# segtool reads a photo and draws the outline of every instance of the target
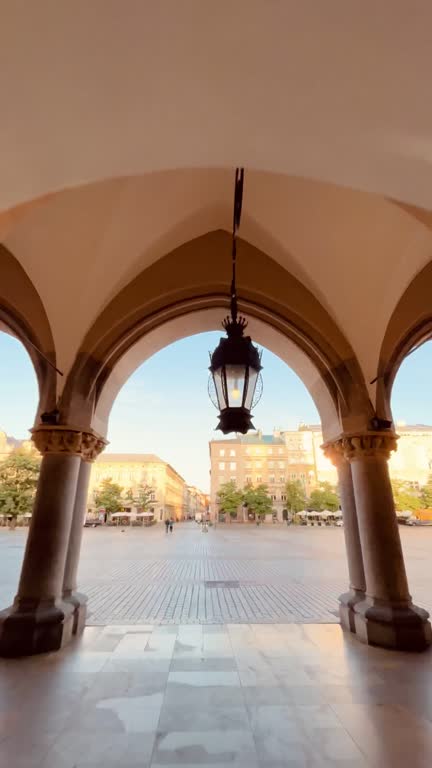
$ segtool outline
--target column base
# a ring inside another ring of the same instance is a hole
[[[410,603],[406,604],[392,604],[366,597],[363,601],[356,604],[354,610],[355,631],[358,638],[363,643],[390,649],[419,652],[424,650],[432,644],[432,633],[428,612]]]
[[[21,601],[0,613],[0,656],[12,658],[56,651],[65,646],[72,638],[74,618],[73,606],[61,601],[47,601],[38,603]]]
[[[82,634],[85,627],[87,614],[87,596],[81,593],[76,592],[72,592],[69,594],[65,593],[63,596],[63,602],[65,602],[73,607],[73,623],[72,634],[78,636]]]
[[[354,633],[356,632],[355,623],[355,605],[365,600],[365,592],[351,588],[350,590],[339,597],[339,614],[341,626],[346,630]]]

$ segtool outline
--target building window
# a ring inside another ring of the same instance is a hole
[[[295,473],[294,472],[291,476],[291,477],[293,480],[297,479],[297,474]]]
[[[271,495],[271,497],[272,501],[276,501],[276,495]]]
[[[252,467],[252,462],[248,461],[247,460],[245,467],[246,465],[246,469],[251,469]]]
[[[246,476],[245,478],[246,484],[251,484],[252,482],[252,477],[250,476]]]
[[[286,500],[286,496],[287,495],[283,494],[281,496],[281,501],[285,502]]]
[[[278,454],[281,455],[283,452],[283,448],[279,448],[278,450]]]
[[[285,476],[280,476],[280,481],[281,483],[285,483]]]
[[[262,476],[258,475],[260,476],[256,476],[256,481],[257,483],[261,483],[262,481]]]
[[[235,483],[236,482],[236,478],[237,477],[233,476],[231,478],[230,476],[230,481]]]
[[[255,452],[257,455],[261,454],[261,448],[257,447],[255,450]]]
[[[268,479],[270,483],[274,483],[275,481],[275,477],[274,475],[270,475]]]
[[[284,463],[283,461],[279,461],[278,464],[279,469],[283,469],[284,467]]]
[[[248,455],[251,453],[250,449],[248,448],[245,449],[245,454]]]
[[[224,470],[225,468],[225,462],[219,462],[219,468],[220,470]]]
[[[273,451],[272,448],[268,448],[268,455],[272,455]]]
[[[232,450],[231,448],[230,453],[229,455],[231,456],[235,456],[236,454],[235,450],[233,448]]]
[[[224,456],[225,454],[225,449],[220,449],[219,452],[219,456]]]
[[[269,468],[273,468],[274,466],[274,461],[268,461],[268,466]]]
[[[234,470],[235,472],[236,468],[236,462],[230,462],[230,470]]]
[[[255,464],[255,468],[259,469],[263,466],[262,465],[261,461],[256,461]]]

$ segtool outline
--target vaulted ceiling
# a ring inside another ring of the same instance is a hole
[[[0,93],[3,99],[0,126],[0,240],[19,261],[39,293],[51,325],[59,367],[68,370],[89,327],[116,293],[147,267],[180,244],[214,229],[231,229],[233,167],[246,166],[246,181],[241,235],[293,274],[315,295],[337,323],[357,355],[367,382],[374,378],[387,325],[403,291],[432,257],[432,109],[428,76],[432,63],[432,6],[422,2],[347,3],[342,0],[291,2],[280,0],[221,0],[210,5],[199,0],[127,0],[79,0],[71,5],[45,0],[35,4],[11,3],[2,12],[2,44],[0,48]]]

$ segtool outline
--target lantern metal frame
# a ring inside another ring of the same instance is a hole
[[[219,409],[219,422],[216,428],[225,434],[236,432],[244,434],[249,430],[254,428],[251,418],[251,410],[260,399],[262,392],[261,362],[262,352],[252,342],[251,337],[243,335],[247,324],[246,319],[238,314],[238,308],[236,282],[237,233],[240,223],[242,204],[244,176],[244,169],[237,168],[235,176],[234,206],[232,240],[232,276],[230,298],[230,314],[223,320],[222,325],[227,334],[227,338],[221,338],[218,346],[210,356],[209,395],[215,407]],[[234,406],[230,404],[230,395],[228,388],[228,371],[231,367],[239,369],[238,380],[242,380],[241,404]],[[256,373],[252,391],[250,391],[251,371]]]

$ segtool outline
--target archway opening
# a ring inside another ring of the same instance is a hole
[[[430,588],[424,563],[430,561],[432,554],[432,396],[430,385],[432,370],[432,341],[428,340],[419,346],[415,346],[404,358],[394,378],[391,394],[391,408],[397,434],[399,435],[397,450],[391,457],[389,464],[396,510],[410,585],[415,602],[422,604],[431,612]]]
[[[317,598],[308,618],[335,621],[336,598],[347,582],[343,536],[336,524],[339,516],[321,508],[311,511],[310,496],[321,480],[334,486],[337,474],[320,449],[323,439],[318,404],[327,403],[316,372],[303,360],[301,364],[314,383],[315,403],[310,391],[282,357],[290,358],[291,346],[271,329],[267,329],[269,342],[280,343],[278,356],[264,347],[264,397],[253,413],[256,431],[244,437],[215,433],[217,414],[207,396],[208,353],[219,342],[220,331],[186,335],[188,317],[145,338],[127,361],[123,359],[102,390],[96,414],[100,425],[105,418],[110,445],[94,464],[88,511],[98,525],[85,534],[79,581],[90,599],[90,622],[111,621],[114,604],[118,620],[155,621],[165,621],[171,616],[183,622],[244,619],[245,604],[250,620],[255,613],[261,620],[295,621],[302,615],[304,594]],[[240,501],[236,515],[222,523],[216,495],[232,478],[240,493],[248,486],[266,486],[271,504],[265,515]],[[289,481],[304,490],[303,506],[293,516],[285,490]],[[123,499],[114,500],[115,511],[107,514],[107,483],[115,494],[123,489]],[[101,591],[99,549],[102,538],[108,542],[103,548],[104,583]],[[151,495],[143,505],[138,486],[146,486]],[[253,340],[261,342],[259,323],[254,324]],[[173,535],[163,524],[170,519],[175,519]],[[330,582],[323,587],[322,570],[330,575]],[[211,328],[218,327],[210,314]],[[269,607],[265,597],[272,594]],[[209,521],[208,531],[201,523]]]
[[[24,346],[9,330],[6,326],[2,325],[0,329],[0,511],[0,600],[3,606],[11,603],[14,597],[22,562],[27,532],[31,517],[32,502],[38,474],[38,458],[30,440],[29,430],[35,421],[39,403],[39,386],[33,362]]]

